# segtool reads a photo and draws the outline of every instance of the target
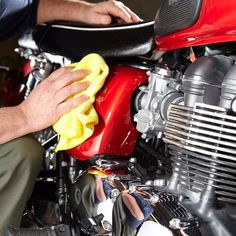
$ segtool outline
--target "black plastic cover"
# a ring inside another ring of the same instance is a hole
[[[199,16],[201,10],[202,0],[164,0],[161,7],[159,12],[157,14],[155,21],[155,34],[158,36],[164,36],[175,32],[186,28],[191,26],[198,20]]]
[[[33,32],[33,37],[40,49],[44,51],[74,59],[79,59],[89,53],[98,53],[104,57],[116,57],[137,56],[146,54],[154,47],[154,21],[150,21],[146,22],[142,22],[122,25],[98,26],[78,25],[72,23],[70,24],[64,22],[47,25],[38,25]]]

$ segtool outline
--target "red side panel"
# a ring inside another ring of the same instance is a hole
[[[119,156],[125,156],[129,155],[133,152],[137,138],[137,132],[132,120],[130,107],[132,94],[138,86],[146,82],[147,82],[147,76],[145,72],[141,70],[127,67],[112,67],[111,69],[105,85],[96,98],[95,108],[99,116],[99,124],[95,127],[95,131],[92,137],[91,137],[82,144],[68,151],[69,154],[80,160],[85,160],[97,154],[107,154]]]
[[[200,16],[197,22],[192,26],[186,29],[166,36],[160,37],[156,36],[157,49],[161,51],[173,50],[174,49],[200,45],[217,43],[222,42],[236,41],[236,0],[203,0]]]

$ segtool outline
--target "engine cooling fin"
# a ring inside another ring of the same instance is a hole
[[[223,108],[204,104],[196,104],[193,108],[180,105],[171,104],[168,121],[166,125],[164,141],[169,144],[169,147],[175,173],[177,173],[181,185],[190,190],[200,193],[206,189],[212,188],[218,200],[227,202],[236,203],[236,174],[235,170],[236,166],[236,116],[227,115],[227,111]]]
[[[168,209],[168,214],[173,218],[184,219],[182,218],[189,219],[192,217],[185,207],[179,202],[178,197],[173,195],[167,194],[163,194],[158,196],[160,197],[159,204],[161,204],[167,211]]]

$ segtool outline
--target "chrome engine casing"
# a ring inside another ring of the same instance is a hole
[[[157,67],[149,73],[149,77],[148,86],[144,86],[140,87],[141,92],[139,94],[137,98],[137,107],[138,113],[134,116],[134,120],[137,124],[136,127],[139,132],[142,133],[142,138],[149,139],[156,136],[161,139],[164,130],[166,119],[167,121],[167,110],[170,103],[179,103],[183,102],[183,96],[180,91],[181,89],[181,85],[179,79],[179,74],[174,74],[166,68]]]
[[[153,109],[150,101],[158,101],[160,105],[163,101],[162,98],[169,94],[170,90],[162,88],[168,85],[156,76],[155,77],[156,81],[162,89],[153,94],[153,74],[150,78],[150,82],[146,90],[148,99],[143,99],[142,107],[136,116],[137,128],[140,132],[147,134],[147,125],[156,119],[142,119],[141,114],[152,114],[148,117],[162,117],[160,126],[158,122],[153,122],[155,127],[149,126],[149,130],[154,130],[158,138],[162,137],[168,148],[172,163],[172,174],[163,190],[178,196],[179,201],[200,221],[200,227],[202,235],[219,236],[233,236],[236,229],[234,222],[236,218],[236,177],[235,173],[236,161],[236,115],[235,111],[236,91],[236,70],[234,58],[219,55],[221,56],[206,56],[200,58],[189,66],[179,81],[178,87],[182,89],[174,91],[181,97],[182,95],[184,99],[179,102],[166,103],[165,113],[163,116],[163,110],[159,109]],[[163,136],[158,134],[163,132]]]

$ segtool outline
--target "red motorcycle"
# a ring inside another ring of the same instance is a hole
[[[56,154],[53,151],[58,137],[50,128],[35,134],[47,151],[44,165],[25,215],[39,227],[45,227],[40,231],[23,229],[13,230],[12,234],[20,232],[31,235],[35,232],[40,232],[44,235],[120,235],[171,235],[234,236],[236,231],[236,177],[235,173],[236,161],[236,76],[235,56],[236,52],[236,21],[235,16],[236,2],[232,0],[224,1],[202,0],[169,0],[164,1],[154,22],[150,21],[127,25],[114,25],[107,27],[96,27],[58,22],[38,26],[30,33],[20,39],[18,53],[28,60],[23,91],[26,98],[36,85],[57,68],[79,60],[88,53],[95,52],[103,56],[110,68],[110,73],[103,88],[96,97],[95,108],[99,116],[99,123],[95,128],[94,134],[82,144],[70,150]],[[98,197],[99,188],[106,196],[106,204]],[[143,214],[140,218],[135,213],[137,209]],[[39,207],[39,200],[44,203],[44,207]],[[52,214],[48,216],[49,207]],[[51,225],[55,227],[44,228]]]

